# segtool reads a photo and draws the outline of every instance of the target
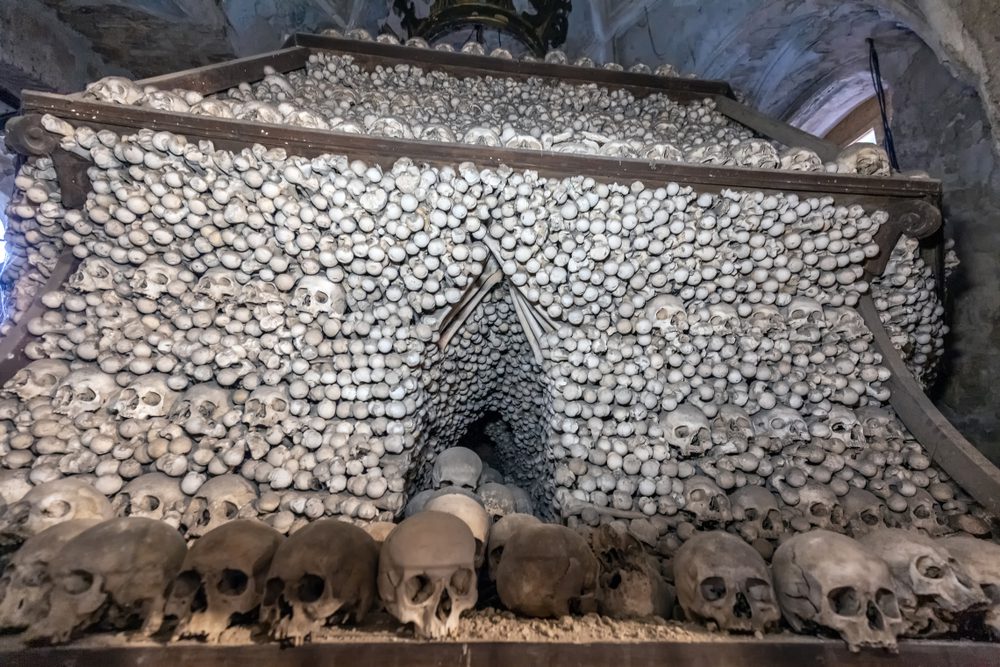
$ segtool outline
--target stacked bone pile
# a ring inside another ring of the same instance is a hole
[[[493,77],[456,77],[406,64],[365,70],[352,57],[322,52],[312,55],[305,69],[284,74],[265,67],[263,80],[254,85],[243,84],[223,94],[206,97],[192,91],[140,87],[121,77],[110,77],[89,85],[84,98],[161,110],[341,132],[419,140],[598,155],[629,159],[658,160],[753,168],[888,175],[891,167],[883,150],[872,144],[858,144],[844,151],[836,161],[826,163],[813,151],[792,146],[784,151],[719,113],[711,99],[683,104],[658,93],[638,98],[627,91],[535,79],[522,80]],[[555,51],[546,61],[560,64],[566,57]],[[419,40],[407,44],[426,48]]]
[[[670,586],[638,539],[607,527],[577,531],[523,514],[508,514],[493,525],[481,506],[463,494],[436,497],[428,507],[387,530],[366,530],[335,519],[318,519],[286,538],[266,524],[251,520],[233,520],[201,536],[189,546],[168,523],[142,518],[109,518],[97,495],[89,512],[60,518],[40,517],[44,529],[23,543],[0,578],[0,629],[22,631],[30,643],[66,643],[89,631],[139,630],[147,636],[229,642],[263,636],[293,645],[337,636],[330,627],[346,623],[359,625],[380,606],[423,639],[462,636],[462,616],[491,595],[519,616],[556,618],[595,612],[613,618],[683,617],[723,631],[758,634],[779,629],[782,617],[794,631],[840,636],[853,651],[865,647],[895,649],[898,637],[954,636],[958,632],[1000,637],[1000,545],[962,535],[936,540],[918,532],[866,525],[857,539],[819,529],[784,540],[769,564],[740,538],[719,530],[701,533],[689,539],[670,562]]]
[[[191,535],[241,513],[255,512],[286,531],[326,514],[369,520],[397,517],[411,494],[425,487],[436,454],[456,444],[467,425],[489,409],[508,421],[511,437],[497,442],[502,474],[530,495],[538,513],[589,524],[662,518],[654,530],[664,537],[669,522],[701,529],[728,522],[716,499],[745,487],[766,486],[778,493],[790,527],[814,526],[816,497],[830,507],[853,488],[869,489],[902,523],[911,523],[911,506],[930,504],[930,519],[957,521],[976,510],[885,411],[887,374],[853,305],[866,289],[861,264],[878,250],[871,240],[885,214],[817,198],[731,191],[709,196],[681,186],[605,185],[586,178],[548,179],[507,169],[421,168],[401,159],[390,171],[332,156],[307,160],[256,147],[235,154],[149,130],[127,138],[46,120],[68,149],[92,160],[92,191],[82,212],[45,208],[59,196],[40,159],[27,164],[16,209],[30,235],[69,245],[82,262],[65,288],[42,296],[47,312],[30,323],[29,364],[5,388],[3,463],[18,486],[83,475],[104,494],[133,496],[151,472],[168,478],[194,510],[183,524]]]

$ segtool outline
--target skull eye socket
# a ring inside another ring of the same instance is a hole
[[[155,273],[150,276],[150,281],[158,285],[166,285],[168,282],[168,278],[165,274],[159,273]]]
[[[782,429],[786,425],[784,420],[780,418],[775,418],[771,420],[770,425],[772,429],[778,430]]]
[[[888,589],[879,589],[876,593],[875,598],[875,602],[879,609],[886,617],[894,619],[900,618],[901,616],[896,597],[894,593]]]
[[[879,524],[879,518],[875,512],[870,510],[865,510],[860,514],[860,518],[863,523],[869,526],[873,526]]]
[[[108,277],[109,273],[107,269],[99,265],[92,267],[92,274],[94,277],[102,279]]]
[[[914,508],[912,513],[915,518],[927,520],[931,518],[932,512],[930,508],[924,505],[919,505]]]
[[[916,567],[921,576],[931,579],[940,579],[944,574],[944,569],[942,565],[929,556],[920,556],[916,562]]]
[[[65,517],[70,512],[71,508],[70,504],[65,501],[59,500],[54,500],[44,506],[42,512],[45,517],[57,519]]]
[[[159,405],[162,401],[162,396],[155,392],[148,392],[142,396],[142,402],[149,406],[154,406]]]
[[[90,402],[94,401],[97,396],[93,390],[88,387],[84,387],[79,391],[78,397],[81,401]]]
[[[62,586],[65,591],[72,595],[78,595],[83,593],[90,589],[93,584],[93,577],[90,573],[80,570],[74,570],[62,581]]]
[[[424,603],[431,598],[435,591],[435,585],[426,575],[417,575],[407,580],[404,584],[403,588],[405,596],[412,604],[419,605]]]
[[[262,605],[267,606],[273,606],[284,591],[284,582],[279,578],[275,577],[268,580],[265,585],[265,593],[262,601]]]
[[[223,511],[227,520],[235,518],[240,510],[234,503],[227,501],[222,502]]]
[[[828,596],[828,600],[831,608],[835,614],[842,616],[858,616],[861,612],[862,608],[861,601],[855,589],[851,587],[842,587],[831,590]]]
[[[759,515],[755,508],[746,508],[744,513],[746,520],[751,521],[756,521]]]
[[[328,300],[327,295],[321,292],[317,292],[312,296],[316,302],[320,304],[325,304]]]
[[[468,569],[462,569],[455,572],[452,576],[449,583],[450,588],[460,595],[464,595],[468,593],[474,580],[473,572]]]
[[[750,599],[759,602],[768,602],[772,601],[772,587],[767,581],[757,578],[749,578],[746,582],[746,591]]]
[[[724,598],[727,593],[727,588],[724,580],[720,577],[709,577],[701,581],[699,587],[702,597],[709,602],[714,602]]]
[[[320,577],[313,574],[305,574],[298,582],[296,588],[296,595],[299,601],[305,603],[311,603],[320,599],[325,589],[325,581]]]
[[[683,425],[677,427],[674,431],[675,436],[681,438],[686,438],[690,435],[690,431],[688,427]]]
[[[287,402],[282,399],[275,399],[273,406],[276,411],[280,412],[284,412],[288,407]]]
[[[136,503],[139,507],[141,509],[145,511],[153,511],[159,508],[160,502],[158,498],[150,495],[142,498]]]
[[[697,502],[701,502],[705,500],[707,495],[703,489],[696,489],[690,492],[690,500]]]
[[[221,594],[229,596],[235,596],[242,595],[245,591],[247,587],[249,579],[245,573],[239,570],[226,568],[222,572],[218,584],[218,590]]]
[[[811,515],[822,518],[828,517],[830,514],[830,509],[821,503],[817,502],[812,504],[809,509]]]

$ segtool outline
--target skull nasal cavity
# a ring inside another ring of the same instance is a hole
[[[319,600],[323,593],[325,586],[325,582],[321,577],[311,574],[305,574],[299,581],[296,590],[298,600],[304,603],[310,603]]]
[[[708,577],[701,582],[700,586],[701,594],[706,601],[713,602],[721,599],[726,596],[727,589],[724,580],[720,577]]]
[[[248,577],[243,571],[227,568],[222,571],[219,582],[218,590],[222,595],[237,596],[243,594],[248,584]]]
[[[854,588],[848,587],[842,587],[832,590],[828,595],[828,597],[831,607],[836,614],[843,616],[857,616],[861,610],[861,603]]]

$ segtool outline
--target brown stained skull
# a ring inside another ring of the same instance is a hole
[[[50,563],[49,574],[53,583],[48,616],[28,629],[26,640],[63,644],[78,632],[98,623],[114,629],[141,627],[147,635],[160,627],[165,590],[180,569],[186,552],[185,542],[174,528],[160,521],[142,518],[116,518],[95,525],[70,540]]]
[[[755,549],[739,538],[723,531],[712,531],[697,534],[685,542],[676,553],[673,560],[674,579],[679,603],[688,617],[701,622],[713,622],[722,630],[737,632],[764,632],[776,625],[781,617],[767,564]]]
[[[49,612],[49,597],[52,583],[48,573],[48,565],[66,543],[85,530],[99,523],[99,519],[75,519],[52,526],[25,541],[11,559],[0,577],[0,629],[24,629],[46,617]]]
[[[424,511],[406,519],[393,530],[383,544],[379,558],[377,583],[379,595],[389,613],[402,623],[412,623],[417,637],[440,639],[454,633],[457,629],[461,614],[475,605],[478,595],[476,584],[476,542],[468,526],[460,518],[442,512]]]
[[[823,530],[816,530],[793,536],[779,546],[772,559],[772,572],[775,590],[784,617],[796,632],[813,632],[824,629],[837,633],[853,652],[863,647],[874,647],[895,650],[897,637],[904,631],[906,624],[901,613],[893,578],[885,561],[858,542],[846,536]]]
[[[755,485],[747,485],[732,493],[730,497],[731,511],[736,530],[746,541],[753,542],[758,539],[775,540],[782,536],[785,531],[784,521],[775,496],[763,486]]]
[[[858,539],[872,530],[886,526],[885,517],[888,510],[882,500],[869,491],[855,487],[851,487],[841,500],[844,509],[847,531],[850,535]]]
[[[614,530],[607,525],[586,531],[586,539],[600,566],[597,595],[598,609],[601,614],[613,618],[625,618],[659,616],[668,617],[673,604],[673,593],[662,577],[657,563],[643,548],[639,541],[627,532]]]
[[[314,636],[316,631],[338,621],[362,621],[374,602],[376,595],[376,574],[379,551],[373,539],[362,528],[334,519],[321,519],[306,525],[286,539],[275,551],[267,576],[260,616],[272,638],[300,645]]]
[[[275,552],[284,539],[277,531],[263,523],[253,520],[237,520],[222,525],[199,538],[189,550],[179,574],[172,584],[164,610],[164,617],[178,619],[174,637],[199,637],[209,641],[218,641],[222,633],[231,625],[254,618],[263,598],[266,578]]]
[[[505,546],[514,534],[524,526],[539,525],[540,521],[537,517],[528,514],[514,513],[505,516],[498,520],[493,526],[490,533],[486,557],[487,572],[490,580],[495,581],[498,566],[502,558]]]
[[[922,636],[936,635],[954,630],[956,618],[960,615],[986,608],[988,600],[968,570],[940,543],[916,531],[893,528],[881,528],[870,532],[859,540],[863,545],[887,563],[900,591],[900,602],[908,625],[907,634]]]
[[[497,591],[505,607],[516,613],[528,616],[557,618],[575,613],[588,613],[596,610],[599,564],[584,538],[571,529],[560,525],[542,524],[535,526],[527,526],[515,533],[507,543],[497,571]]]
[[[10,505],[0,520],[0,545],[15,545],[53,525],[74,519],[94,518],[104,520],[115,515],[106,497],[86,481],[74,478],[63,478],[34,487],[18,501]]]
[[[234,474],[228,474],[211,478],[200,487],[182,517],[181,524],[188,537],[199,537],[227,522],[239,518],[241,511],[251,506],[258,496],[257,488],[254,484],[242,477]]]
[[[967,571],[980,588],[989,601],[988,605],[979,621],[994,640],[1000,639],[1000,545],[993,542],[968,536],[962,535],[945,538],[938,541]]]

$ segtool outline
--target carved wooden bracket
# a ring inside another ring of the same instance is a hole
[[[883,275],[892,252],[901,236],[905,235],[918,239],[928,238],[940,229],[942,224],[942,215],[939,208],[924,200],[913,199],[892,202],[886,208],[890,219],[880,227],[874,238],[880,249],[880,253],[865,264],[865,273],[870,277]]]

